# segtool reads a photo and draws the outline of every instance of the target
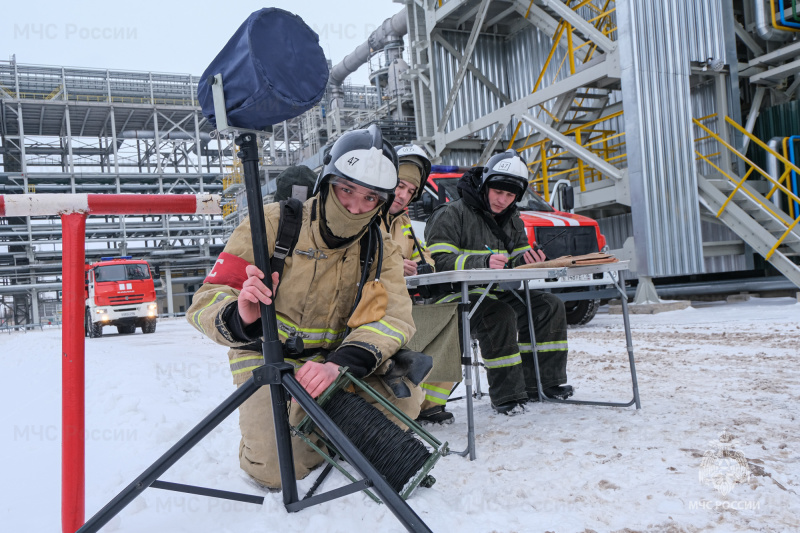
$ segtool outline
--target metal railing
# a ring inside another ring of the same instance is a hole
[[[596,169],[585,164],[582,159],[577,158],[577,168],[564,169],[557,167],[559,161],[570,152],[551,148],[551,139],[530,143],[531,131],[518,150],[519,152],[538,147],[539,159],[527,162],[530,168],[540,167],[539,176],[531,180],[531,185],[544,196],[546,201],[550,200],[549,181],[557,179],[567,179],[578,184],[581,192],[585,192],[587,183],[603,179],[603,174]],[[592,128],[622,115],[621,111],[580,125],[563,133],[568,136],[574,136],[575,142],[612,164],[621,165],[626,161],[627,154],[623,151],[625,144],[622,140],[624,133],[619,133],[614,130]],[[531,92],[535,93],[540,87],[564,36],[567,42],[567,52],[562,58],[553,77],[557,80],[565,64],[569,65],[569,72],[572,76],[576,71],[577,52],[588,45],[589,49],[583,59],[583,63],[589,62],[598,48],[597,44],[591,41],[586,41],[578,46],[574,45],[574,27],[568,22],[561,19],[554,34],[552,46]],[[602,8],[597,6],[590,0],[567,0],[566,5],[574,11],[584,7],[594,10],[599,14],[586,21],[592,24],[606,36],[610,38],[617,29],[611,16],[616,11],[616,6],[610,7],[614,0],[606,0]],[[538,119],[543,113],[549,116],[555,125],[560,122],[543,104],[539,104],[536,113]],[[518,136],[523,122],[519,120],[507,147],[512,148]],[[582,108],[587,98],[578,98],[573,101],[575,108]],[[579,109],[571,110],[571,120],[578,118],[583,111]],[[524,17],[529,16],[532,0]],[[584,141],[585,135],[590,136]]]
[[[61,86],[58,86],[49,93],[43,92],[18,92],[3,87],[3,90],[13,98],[21,100],[54,100],[61,94],[61,100],[80,102],[102,102],[135,104],[158,105],[199,106],[198,102],[193,95],[181,98],[118,96],[103,94],[68,94],[64,97]]]
[[[540,175],[531,180],[531,185],[549,201],[549,182],[558,179],[567,179],[574,184],[577,183],[580,191],[585,192],[587,183],[591,183],[605,179],[603,174],[597,169],[588,165],[581,159],[577,157],[577,166],[565,169],[556,167],[557,163],[551,163],[570,154],[567,150],[558,150],[548,149],[549,138],[521,147],[519,151],[535,148],[539,148],[539,158],[528,162],[529,166],[540,165]],[[623,169],[627,160],[627,153],[623,151],[626,143],[621,140],[625,134],[612,130],[592,127],[622,115],[621,111],[566,131],[565,135],[574,137],[576,144],[584,147],[607,162]],[[585,142],[582,140],[584,135],[590,136]]]
[[[783,216],[775,211],[777,206],[768,201],[779,191],[786,195],[790,202],[800,202],[800,198],[784,185],[788,180],[791,172],[800,172],[799,168],[755,136],[750,133],[728,116],[723,117],[725,122],[739,132],[749,138],[751,142],[760,147],[783,163],[785,170],[781,176],[776,179],[706,126],[701,122],[718,116],[714,114],[698,119],[692,118],[693,123],[708,135],[695,138],[695,143],[705,140],[712,139],[724,148],[744,162],[748,168],[743,177],[740,178],[724,170],[711,159],[721,155],[722,151],[709,154],[703,154],[695,150],[699,160],[704,161],[732,182],[735,186],[717,212],[716,217],[720,217],[736,194],[740,192],[747,196],[787,228],[777,240],[765,256],[768,261],[780,245],[791,233],[800,221],[800,217],[791,216],[793,222],[787,222]],[[746,181],[750,178],[754,171],[767,180],[772,186],[763,199],[744,187]]]

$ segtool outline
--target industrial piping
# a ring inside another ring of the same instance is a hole
[[[757,33],[762,39],[770,41],[785,41],[793,36],[793,32],[777,29],[771,23],[770,3],[769,0],[754,0],[753,4],[755,19],[755,28]]]
[[[392,17],[387,19],[370,35],[368,39],[331,69],[328,82],[331,87],[331,107],[341,108],[343,104],[344,94],[342,87],[344,80],[361,66],[368,61],[371,52],[383,49],[386,43],[404,36],[407,32],[407,9],[406,7]]]

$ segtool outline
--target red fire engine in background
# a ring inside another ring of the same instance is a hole
[[[156,329],[157,307],[153,277],[148,263],[143,260],[134,260],[131,256],[113,257],[104,257],[98,262],[85,266],[85,335],[92,338],[103,336],[103,326],[114,325],[120,334],[132,334],[138,326],[145,333],[154,333]]]

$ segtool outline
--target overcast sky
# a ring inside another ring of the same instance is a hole
[[[36,2],[5,2],[0,11],[0,60],[9,60],[14,53],[18,63],[193,74],[199,76],[238,27],[252,12],[265,7],[279,7],[300,15],[308,25],[318,33],[326,56],[335,64],[365,40],[378,25],[402,9],[403,5],[387,0],[333,2],[322,0],[274,0],[267,4],[250,0],[210,2],[206,0],[185,2],[142,0],[137,2],[99,3],[76,0],[59,1],[43,0]],[[368,84],[367,70],[363,67],[350,78],[353,83]]]

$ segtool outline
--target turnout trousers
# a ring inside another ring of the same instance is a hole
[[[513,401],[522,401],[538,394],[526,305],[523,291],[506,291],[487,295],[470,319],[471,334],[477,338],[487,373],[491,401],[495,406]],[[567,341],[567,326],[564,304],[559,298],[549,293],[530,290],[532,315],[541,381],[544,389],[567,383],[566,369],[568,348]],[[481,295],[470,294],[470,302],[473,307]]]

